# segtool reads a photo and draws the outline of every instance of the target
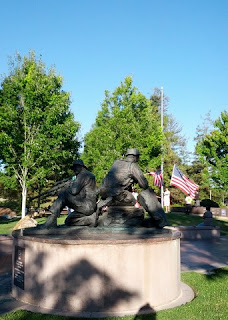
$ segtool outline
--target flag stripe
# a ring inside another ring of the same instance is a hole
[[[191,181],[174,165],[173,171],[170,183],[171,185],[175,186],[180,189],[185,193],[190,195],[193,199],[195,197],[195,193],[196,191],[199,187],[198,185]]]
[[[163,179],[162,175],[161,170],[159,170],[155,172],[149,172],[148,174],[153,176],[154,177],[153,181],[154,185],[158,186],[160,189],[163,184]]]
[[[187,194],[189,194],[189,188],[184,184],[180,181],[174,178],[173,178],[171,182],[171,185],[175,186],[179,188],[184,192]]]

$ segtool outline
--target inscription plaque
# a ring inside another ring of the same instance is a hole
[[[24,281],[25,263],[25,248],[19,247],[20,246],[15,246],[15,250],[14,265],[14,285],[15,285],[24,290]]]

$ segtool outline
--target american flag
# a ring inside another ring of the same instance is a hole
[[[170,184],[171,185],[175,186],[181,190],[185,193],[190,195],[194,200],[195,197],[195,193],[198,188],[199,190],[199,186],[193,182],[188,179],[178,168],[176,165],[174,165],[171,179]]]
[[[160,189],[163,184],[163,179],[162,175],[161,170],[157,170],[156,172],[149,172],[148,174],[154,177],[153,181],[154,183],[154,185],[158,186]]]

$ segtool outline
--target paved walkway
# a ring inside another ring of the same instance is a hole
[[[190,241],[186,240],[181,240],[181,271],[183,272],[192,271],[205,273],[211,269],[220,268],[228,265],[228,235],[215,240],[194,240]]]
[[[206,273],[213,269],[223,267],[228,265],[228,236],[213,240],[197,240],[193,241],[181,240],[181,271],[184,272],[193,271],[202,273]],[[12,275],[11,271],[12,269],[12,256],[11,252],[8,246],[5,250],[0,247],[0,315],[19,309],[23,309],[23,303],[15,300],[10,295],[11,291],[11,287]]]

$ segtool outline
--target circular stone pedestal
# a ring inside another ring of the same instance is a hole
[[[139,228],[135,229],[111,228],[62,227],[52,230],[26,229],[22,232],[18,231],[14,232],[13,296],[17,299],[37,307],[37,311],[88,317],[120,316],[132,314],[148,313],[175,306],[190,301],[193,297],[187,299],[183,297],[183,285],[180,280],[180,233],[167,230],[159,230]]]

